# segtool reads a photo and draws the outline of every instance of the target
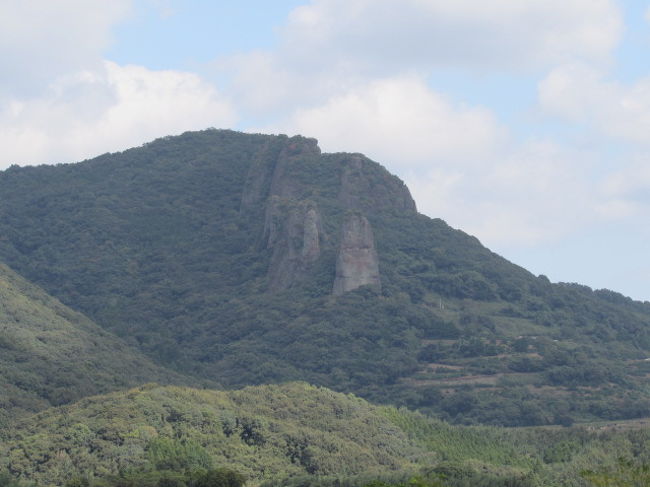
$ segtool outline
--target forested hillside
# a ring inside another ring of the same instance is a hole
[[[138,351],[129,347],[121,340],[97,326],[84,316],[70,309],[18,276],[5,266],[0,264],[0,430],[6,426],[11,426],[18,415],[77,400],[83,397],[152,381],[186,383],[191,380],[157,366]]]
[[[240,473],[253,486],[264,480],[269,485],[364,485],[376,479],[397,483],[416,475],[433,480],[419,485],[518,487],[549,486],[586,486],[582,473],[587,467],[616,468],[618,456],[640,466],[650,460],[650,432],[646,430],[522,429],[452,426],[404,409],[374,406],[361,399],[300,383],[277,386],[257,386],[229,392],[172,387],[148,386],[86,399],[72,405],[52,409],[17,423],[0,449],[0,466],[22,481],[36,481],[38,485],[59,485],[76,478],[94,479],[122,475],[124,479],[111,485],[167,485],[148,482],[160,477],[154,472],[168,472],[180,477],[185,472],[226,467]],[[130,484],[126,479],[149,473],[138,482]]]
[[[31,281],[166,367],[229,387],[301,379],[382,402],[418,408],[455,422],[512,425],[569,424],[576,421],[650,417],[650,304],[636,302],[610,291],[596,291],[574,284],[551,284],[487,250],[473,237],[418,213],[405,185],[379,165],[358,154],[321,154],[314,139],[208,130],[161,139],[137,148],[75,164],[8,169],[0,174],[0,259]]]

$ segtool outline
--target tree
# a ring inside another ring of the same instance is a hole
[[[628,459],[620,458],[616,467],[601,469],[597,471],[585,471],[581,473],[582,477],[588,481],[595,487],[646,487],[650,485],[650,465],[646,464],[638,464]]]

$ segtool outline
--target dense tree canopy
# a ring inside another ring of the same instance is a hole
[[[544,276],[537,277],[493,254],[474,238],[447,226],[444,222],[417,214],[403,184],[379,165],[357,154],[321,154],[311,139],[210,130],[161,139],[145,146],[75,164],[7,169],[0,176],[0,259],[77,311],[82,312],[168,368],[229,387],[301,379],[376,400],[420,408],[457,422],[514,425],[554,424],[597,419],[623,419],[650,415],[646,376],[650,366],[650,305],[633,301],[611,291],[596,291],[574,284],[551,284]],[[373,228],[379,259],[381,291],[363,287],[338,297],[331,296],[342,220],[351,208],[366,215]],[[288,226],[296,212],[307,207],[319,211],[320,258],[307,269],[299,268],[289,238],[297,238]],[[288,287],[269,288],[277,280],[290,282]],[[281,280],[272,273],[284,264]],[[269,234],[275,228],[275,248]]]

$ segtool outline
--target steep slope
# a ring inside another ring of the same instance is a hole
[[[418,213],[405,185],[382,167],[359,154],[321,154],[315,139],[209,130],[160,139],[142,147],[76,164],[8,169],[0,174],[0,258],[67,304],[137,346],[160,363],[231,386],[300,379],[378,400],[423,408],[456,421],[516,425],[650,416],[650,303],[637,303],[610,291],[595,291],[576,285],[554,285],[495,255],[472,237]]]
[[[461,482],[452,485],[585,485],[577,481],[579,471],[590,466],[614,464],[618,456],[648,461],[650,430],[592,432],[582,429],[507,429],[452,426],[403,409],[374,406],[359,398],[299,383],[277,386],[257,386],[229,392],[173,387],[145,386],[127,391],[85,399],[75,404],[49,410],[17,423],[0,449],[0,469],[6,469],[14,476],[45,486],[62,484],[72,477],[81,475],[89,478],[121,472],[226,466],[243,473],[253,486],[261,480],[277,481],[287,477],[298,478],[294,485],[323,484],[326,477],[397,477],[412,474],[423,468],[480,479],[480,474],[506,478],[532,476],[537,483]]]
[[[166,371],[79,313],[73,311],[17,275],[5,266],[0,264],[0,424],[22,413],[44,409],[48,407],[77,400],[85,396],[113,390],[152,381],[167,382],[184,380],[176,374]]]

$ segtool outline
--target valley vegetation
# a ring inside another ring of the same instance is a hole
[[[82,400],[72,405],[48,410],[18,422],[7,435],[0,450],[1,466],[14,477],[45,485],[126,485],[195,485],[193,478],[224,467],[251,484],[297,486],[326,485],[406,485],[415,477],[424,485],[535,486],[547,485],[586,486],[600,475],[613,475],[650,462],[650,430],[634,428],[555,428],[513,429],[454,426],[409,410],[371,404],[359,398],[299,382],[284,385],[256,386],[234,391],[217,391],[152,385]],[[618,458],[630,458],[630,464],[621,464]]]

